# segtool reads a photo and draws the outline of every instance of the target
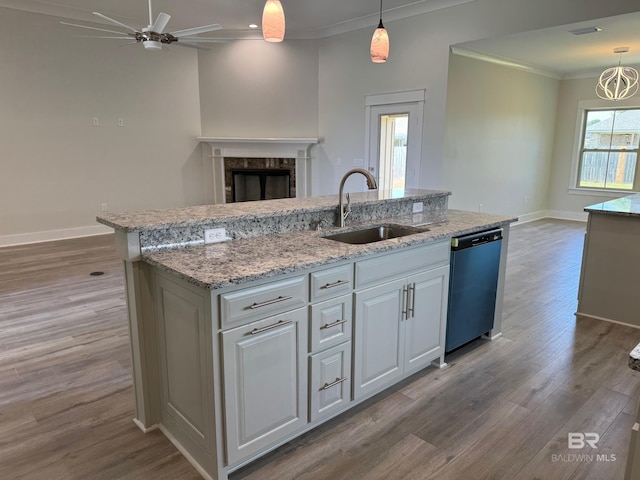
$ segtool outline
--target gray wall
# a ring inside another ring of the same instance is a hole
[[[447,101],[446,137],[443,167],[443,187],[453,192],[449,202],[451,208],[478,211],[482,204],[482,211],[517,215],[522,218],[547,209],[548,190],[554,138],[557,101],[560,81],[554,79],[452,54],[450,61]]]

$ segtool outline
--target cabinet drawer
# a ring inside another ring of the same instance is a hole
[[[345,407],[351,400],[352,381],[351,376],[351,342],[347,342],[321,353],[310,356],[310,421],[315,421]]]
[[[239,325],[304,306],[307,304],[307,285],[306,276],[300,276],[257,286],[246,288],[233,292],[220,295],[221,322],[221,328]]]
[[[437,265],[449,263],[450,254],[450,239],[415,248],[401,251],[363,261],[355,262],[355,288],[362,288],[371,286],[405,275],[414,271],[421,270]]]
[[[346,295],[311,305],[309,351],[312,353],[338,344],[350,339],[352,330],[352,294]]]
[[[311,297],[312,302],[338,296],[351,291],[353,287],[353,268],[352,264],[348,264],[327,269],[311,273],[310,277]]]

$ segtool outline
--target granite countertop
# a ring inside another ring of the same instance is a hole
[[[453,210],[448,210],[447,220],[434,224],[426,225],[422,215],[410,215],[367,222],[373,224],[391,223],[420,226],[428,231],[369,244],[357,245],[345,244],[322,237],[336,230],[291,232],[219,243],[148,251],[143,253],[143,260],[202,288],[213,290],[239,284],[365,256],[370,254],[396,250],[406,246],[423,244],[442,239],[506,225],[517,220],[515,217]],[[366,224],[348,226],[341,230],[355,229]]]
[[[588,212],[597,213],[631,216],[640,216],[640,194],[636,194],[585,207],[584,210]]]
[[[167,209],[160,209],[121,213],[105,213],[97,217],[97,221],[112,228],[130,233],[204,224],[212,220],[226,220],[234,218],[251,218],[255,219],[287,216],[297,212],[304,212],[325,211],[333,209],[338,205],[338,195],[324,195],[326,196],[303,197],[225,204],[213,204]],[[437,190],[379,190],[350,193],[352,205],[374,204],[384,200],[386,203],[405,200],[413,195],[449,196],[452,192]]]
[[[640,344],[638,344],[629,354],[629,362],[628,364],[631,369],[638,371],[640,371]]]

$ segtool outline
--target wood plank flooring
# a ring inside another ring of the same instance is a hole
[[[515,227],[511,232],[504,303],[503,337],[494,341],[477,340],[448,356],[446,369],[429,368],[231,475],[232,480],[365,480],[496,479],[611,480],[623,478],[628,441],[640,390],[640,374],[627,368],[628,353],[640,340],[640,330],[574,317],[584,229],[583,223],[546,220]],[[112,235],[0,249],[0,479],[199,479],[199,475],[160,432],[141,433],[131,420],[134,411],[122,265],[116,257]],[[594,432],[600,434],[599,449],[568,450],[568,432]],[[104,271],[103,276],[89,276],[92,271]]]

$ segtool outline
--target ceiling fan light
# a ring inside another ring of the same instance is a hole
[[[374,32],[371,42],[370,53],[372,63],[383,63],[387,60],[389,52],[389,39],[388,34],[381,21],[380,22],[378,27]]]
[[[267,0],[264,7],[262,19],[262,30],[264,40],[270,42],[282,42],[285,34],[285,20],[284,11],[280,0]]]
[[[161,50],[162,48],[162,43],[158,41],[152,40],[143,40],[143,45],[145,49],[154,50]]]

